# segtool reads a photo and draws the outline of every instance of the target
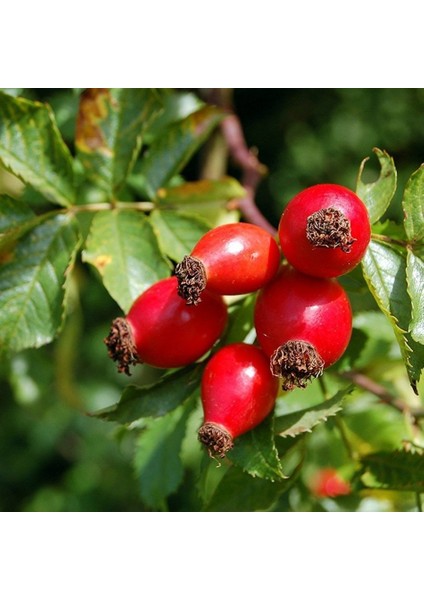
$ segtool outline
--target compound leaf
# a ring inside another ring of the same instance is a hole
[[[10,230],[18,227],[23,223],[32,219],[35,215],[31,208],[19,200],[17,200],[6,195],[0,195],[0,235],[6,233]]]
[[[90,88],[85,90],[81,96],[77,120],[76,143],[78,154],[89,178],[111,197],[123,183],[130,172],[141,149],[143,132],[162,108],[158,93],[154,90],[142,88],[127,88],[115,89]]]
[[[75,193],[73,177],[73,162],[72,157],[59,132],[50,106],[20,98],[16,98],[0,92],[0,160],[5,167],[26,183],[31,185],[49,201],[66,207],[75,202]]]
[[[204,221],[193,215],[166,211],[155,210],[149,215],[163,253],[176,262],[180,262],[185,256],[190,254],[194,246],[203,235],[208,232],[210,228]]]
[[[402,201],[404,214],[404,223],[405,229],[408,239],[411,243],[423,240],[424,236],[424,163],[410,177],[406,184]]]
[[[251,476],[243,472],[243,470],[235,466],[231,466],[222,478],[212,496],[205,506],[203,510],[207,512],[241,512],[264,511],[269,510],[282,494],[290,488],[294,480],[294,476],[289,479],[272,482],[266,479]]]
[[[363,469],[363,472],[370,473],[376,481],[376,486],[385,489],[423,493],[424,491],[424,454],[421,452],[412,452],[405,449],[389,452],[378,452],[362,457],[361,461]]]
[[[286,478],[281,465],[274,439],[273,418],[270,416],[255,428],[236,439],[234,447],[228,454],[229,459],[252,476],[267,479],[274,481]]]
[[[419,348],[407,331],[411,320],[411,300],[408,294],[406,276],[406,258],[391,246],[374,241],[371,242],[362,261],[363,274],[369,288],[379,307],[389,320],[392,326],[404,360],[412,387],[417,393],[417,382],[420,377],[421,370],[424,366],[424,354],[423,347]]]
[[[199,385],[201,371],[198,366],[191,366],[166,375],[154,384],[142,386],[131,385],[126,387],[118,403],[94,413],[91,415],[107,421],[117,422],[123,424],[129,424],[141,418],[151,417],[156,418],[161,417],[179,406],[195,392]]]
[[[424,346],[424,261],[408,250],[407,259],[407,288],[411,300],[412,310],[411,319],[409,328],[412,338],[417,342]]]
[[[357,181],[356,193],[360,197],[367,207],[369,214],[371,223],[377,222],[383,215],[387,209],[396,190],[397,180],[397,174],[393,160],[385,151],[375,148],[373,150],[379,161],[381,169],[377,181],[370,183],[364,183],[362,177],[365,165],[369,157],[364,159],[360,166]]]
[[[216,126],[225,115],[223,110],[210,106],[205,106],[182,120],[169,126],[160,137],[154,140],[141,161],[139,173],[144,178],[146,191],[150,198],[154,199],[158,189],[163,187],[172,177],[180,172],[195,152],[205,141]]]
[[[25,348],[38,347],[49,342],[54,338],[62,323],[65,297],[65,284],[79,245],[79,232],[73,216],[57,214],[52,217],[43,220],[21,237],[0,267],[0,347],[2,352],[16,352]]]
[[[184,468],[180,457],[181,447],[185,434],[188,419],[193,408],[193,402],[189,401],[163,417],[149,422],[146,428],[140,435],[137,446],[135,458],[135,467],[139,483],[140,494],[147,506],[156,509],[166,509],[165,500],[169,495],[177,490],[182,481],[184,473]]]
[[[343,390],[339,391],[331,398],[315,406],[280,416],[275,419],[274,428],[276,433],[283,437],[294,437],[307,432],[311,432],[313,428],[320,423],[325,421],[330,417],[334,416],[341,410],[343,401],[353,390],[353,386],[349,386]]]
[[[126,314],[136,298],[146,289],[154,283],[170,274],[170,266],[161,254],[157,239],[150,225],[148,218],[138,211],[126,210],[112,210],[97,213],[93,219],[85,250],[83,254],[83,260],[91,264],[99,271],[106,289]]]
[[[200,205],[213,204],[219,203],[224,205],[230,200],[237,198],[243,198],[246,194],[246,190],[236,179],[227,176],[217,180],[201,180],[193,182],[187,182],[178,186],[159,189],[156,200],[159,207],[172,207],[174,208],[183,206],[186,209]]]
[[[9,252],[15,241],[21,237],[30,229],[43,219],[36,216],[32,209],[23,202],[4,195],[0,197],[0,254]]]

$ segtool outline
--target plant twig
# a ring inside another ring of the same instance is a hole
[[[420,419],[424,418],[424,408],[414,408],[410,406],[401,399],[395,396],[384,387],[367,376],[359,372],[353,371],[347,371],[340,374],[342,377],[351,381],[358,386],[378,397],[381,402],[389,405],[401,412],[410,414],[416,423]]]
[[[224,88],[208,89],[208,100],[229,111],[229,115],[222,120],[221,125],[221,130],[227,145],[230,155],[233,160],[241,169],[242,173],[241,178],[241,182],[246,191],[246,197],[231,202],[231,208],[238,208],[246,221],[257,225],[268,231],[273,237],[277,236],[277,230],[265,217],[256,205],[255,198],[257,188],[262,178],[267,172],[266,166],[261,163],[254,152],[248,148],[244,135],[242,126],[239,118],[233,111],[229,90]]]
[[[82,212],[93,212],[106,211],[115,209],[124,210],[139,210],[147,213],[155,208],[155,203],[146,201],[134,202],[121,202],[115,201],[113,202],[103,202],[86,204],[74,205],[65,210],[65,212],[77,213]]]

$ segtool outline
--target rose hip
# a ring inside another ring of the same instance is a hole
[[[174,368],[188,365],[202,357],[214,344],[223,332],[227,322],[227,308],[221,296],[205,290],[201,307],[188,306],[178,294],[176,277],[168,277],[154,284],[140,295],[133,304],[126,318],[118,318],[113,321],[110,333],[105,340],[111,358],[118,362],[118,371],[129,375],[129,367],[138,363],[144,363],[161,368]]]
[[[235,223],[218,226],[206,233],[195,246],[190,255],[185,257],[176,267],[175,272],[179,282],[179,294],[190,304],[197,304],[201,302],[205,289],[224,295],[234,295],[250,293],[255,291],[271,280],[278,270],[280,259],[280,252],[277,244],[273,237],[266,231],[258,226],[246,223]]]
[[[337,280],[313,278],[299,272],[289,266],[285,266],[273,280],[259,292],[255,305],[254,320],[258,341],[265,352],[270,358],[270,366],[274,375],[282,378],[284,390],[292,390],[295,386],[304,388],[310,379],[320,376],[324,369],[336,362],[343,354],[350,340],[352,328],[352,313],[348,296]]]

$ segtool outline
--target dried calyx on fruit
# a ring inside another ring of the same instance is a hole
[[[202,237],[193,249],[190,255],[185,257],[175,268],[175,274],[178,279],[178,289],[181,296],[189,304],[198,305],[202,300],[205,289],[224,295],[234,295],[250,293],[258,290],[274,276],[278,269],[280,262],[280,252],[277,244],[273,237],[266,231],[258,226],[246,223],[234,223],[219,226],[211,230]]]
[[[254,320],[258,341],[265,352],[270,358],[270,366],[272,373],[282,379],[283,390],[290,390],[296,387],[305,387],[309,380],[320,376],[325,368],[329,367],[339,359],[347,348],[352,333],[352,313],[350,303],[346,293],[337,280],[313,278],[303,274],[288,266],[284,266],[273,280],[259,292],[255,305]]]
[[[283,390],[290,390],[296,387],[305,387],[310,379],[316,378],[322,375],[325,363],[313,345],[302,340],[289,340],[277,348],[272,354],[270,360],[270,366],[272,374],[283,379]]]
[[[351,251],[351,247],[356,239],[351,236],[351,227],[350,222],[341,211],[333,207],[329,207],[318,210],[307,217],[306,236],[307,239],[314,247],[336,248],[340,247],[343,252],[347,253]]]
[[[347,188],[336,184],[319,184],[305,189],[294,197],[288,204],[281,217],[279,225],[279,235],[282,252],[289,263],[303,273],[317,277],[337,277],[350,271],[362,260],[370,241],[371,231],[368,213],[365,205],[356,194]]]
[[[219,295],[206,290],[201,307],[188,306],[178,294],[176,277],[169,277],[154,284],[142,293],[135,301],[125,318],[120,317],[113,321],[110,332],[105,341],[110,357],[118,363],[118,371],[130,375],[130,367],[139,363],[144,363],[161,368],[173,368],[185,366],[196,361],[209,351],[224,331],[227,321],[227,306]]]
[[[204,421],[198,432],[199,439],[207,448],[210,456],[223,458],[232,447],[234,439],[258,425],[273,409],[278,392],[278,380],[271,374],[267,357],[259,347],[244,343],[234,343],[223,347],[214,354],[206,365],[201,382],[201,396],[204,413]]]

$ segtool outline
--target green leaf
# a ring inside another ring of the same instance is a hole
[[[258,426],[240,437],[236,438],[234,447],[228,454],[228,458],[238,466],[251,475],[274,481],[287,478],[283,472],[274,440],[273,416],[271,416],[266,419]]]
[[[412,306],[412,313],[409,330],[413,339],[424,346],[424,262],[410,251],[408,251],[407,258],[407,287]]]
[[[224,111],[211,106],[205,106],[181,121],[169,126],[163,134],[153,142],[142,159],[139,173],[145,177],[146,191],[151,199],[155,198],[157,190],[165,185],[171,178],[182,170],[195,152],[207,138],[219,122],[225,115]]]
[[[391,220],[387,219],[386,220],[375,223],[373,227],[373,233],[385,236],[401,242],[403,245],[405,238],[405,231],[404,227],[402,223],[397,223]]]
[[[5,167],[25,182],[31,185],[49,201],[66,207],[75,202],[75,193],[73,181],[73,161],[71,155],[62,138],[55,122],[53,113],[47,105],[19,98],[14,98],[0,92],[0,160]]]
[[[404,225],[408,240],[412,243],[423,240],[424,236],[424,163],[411,176],[406,184],[402,201],[404,214]]]
[[[250,476],[245,473],[239,467],[231,466],[223,477],[212,496],[203,510],[207,512],[241,512],[264,511],[269,510],[282,494],[290,488],[294,481],[295,477],[281,481],[273,482],[268,480]]]
[[[96,88],[89,88],[81,95],[76,132],[76,145],[79,157],[86,170],[88,177],[111,197],[123,183],[130,172],[141,149],[143,134],[148,124],[158,113],[161,108],[159,97],[155,90],[140,88],[106,89]]]
[[[341,410],[343,401],[353,390],[353,386],[349,386],[335,394],[332,398],[312,407],[283,415],[275,418],[274,429],[276,433],[283,437],[289,436],[294,437],[307,432],[311,432],[313,428],[320,423],[325,421],[330,417],[334,416]]]
[[[148,126],[145,137],[146,143],[150,143],[157,137],[162,134],[165,129],[173,122],[180,121],[201,108],[205,103],[194,94],[190,92],[182,92],[173,90],[159,89],[158,91],[162,103],[163,109],[159,116]]]
[[[150,216],[151,221],[159,242],[162,252],[176,262],[180,262],[185,256],[190,254],[197,241],[210,229],[207,224],[196,216],[192,215],[167,211],[153,210]]]
[[[188,418],[193,408],[193,402],[188,402],[162,418],[149,422],[146,429],[139,437],[135,458],[135,466],[140,488],[140,494],[146,505],[154,509],[166,509],[165,501],[168,496],[177,490],[183,479],[184,469],[180,456],[181,447],[184,437]]]
[[[181,185],[177,186],[159,189],[156,200],[159,207],[176,207],[183,206],[186,208],[200,205],[220,203],[224,205],[230,200],[246,196],[246,190],[236,179],[227,176],[217,180],[201,180],[193,182],[187,182]]]
[[[362,268],[366,282],[380,309],[384,313],[391,323],[404,361],[406,366],[411,385],[416,393],[418,380],[423,366],[424,352],[413,352],[413,340],[407,332],[411,317],[411,300],[408,294],[406,276],[406,258],[390,246],[372,240],[362,261]]]
[[[65,297],[65,284],[79,245],[79,233],[74,219],[69,215],[58,214],[40,223],[20,239],[5,263],[0,266],[0,347],[2,352],[16,352],[25,348],[38,347],[51,341],[55,336],[62,323]]]
[[[364,398],[359,397],[357,403],[353,402],[343,414],[343,419],[348,431],[353,434],[352,441],[355,440],[354,445],[358,448],[367,448],[371,450],[389,451],[398,446],[399,440],[407,438],[410,434],[410,424],[406,418],[399,418],[399,412],[390,405],[377,402],[372,404]]]
[[[23,223],[34,218],[35,214],[25,203],[5,195],[0,195],[0,234],[6,233],[11,229],[18,227]]]
[[[374,223],[380,219],[388,208],[396,190],[397,180],[397,174],[393,160],[385,151],[375,148],[373,150],[379,160],[381,169],[379,177],[376,182],[368,183],[364,183],[362,177],[365,165],[369,157],[364,159],[360,166],[357,181],[356,193],[360,197],[367,207],[369,214],[371,223]]]
[[[83,260],[93,265],[99,272],[102,277],[105,287],[124,312],[127,313],[135,299],[146,289],[154,283],[170,274],[170,267],[161,254],[157,239],[150,225],[148,218],[138,211],[125,209],[100,212],[96,214],[93,220],[83,256]]]
[[[248,336],[250,337],[253,334],[256,338],[256,333],[254,330],[253,319],[256,297],[254,294],[248,294],[242,301],[229,307],[229,315],[230,313],[229,323],[222,342],[226,344],[245,341]]]
[[[376,481],[376,486],[384,489],[424,493],[424,454],[418,451],[413,452],[402,449],[391,452],[378,452],[364,456],[361,460],[363,471],[371,474]]]
[[[23,202],[6,196],[0,196],[0,254],[10,252],[16,240],[23,236],[24,234],[47,217],[36,217],[35,213]]]
[[[129,424],[141,418],[151,417],[158,418],[177,408],[197,390],[200,382],[201,366],[191,366],[166,375],[155,384],[143,386],[130,385],[124,390],[119,403],[96,412],[91,415],[107,421],[117,422],[123,424]]]

